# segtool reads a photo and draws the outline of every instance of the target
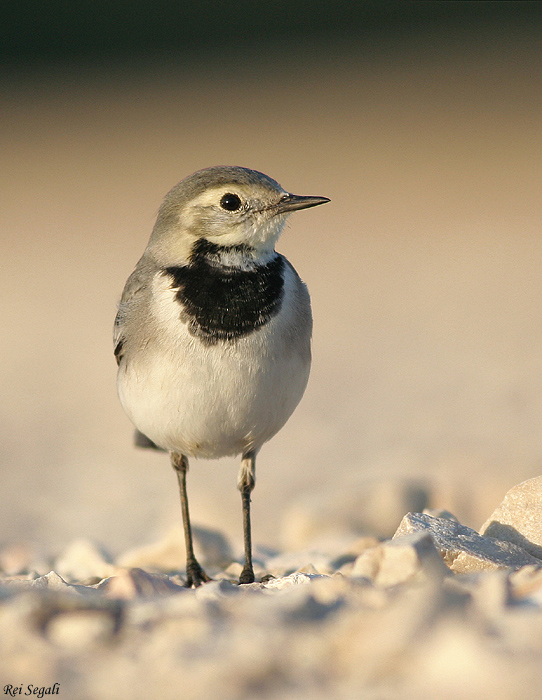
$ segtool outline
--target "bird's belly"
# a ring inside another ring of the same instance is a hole
[[[258,448],[280,430],[301,399],[308,379],[310,360],[309,352],[290,351],[287,347],[273,348],[260,337],[258,343],[252,338],[239,340],[234,346],[217,345],[203,349],[195,340],[176,347],[176,353],[146,352],[134,357],[119,374],[118,386],[120,399],[126,412],[137,428],[159,446],[191,456],[213,458],[244,453]]]

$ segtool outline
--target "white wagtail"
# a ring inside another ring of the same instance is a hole
[[[329,198],[291,195],[274,180],[257,171],[239,167],[219,166],[200,170],[177,184],[165,197],[146,250],[127,281],[118,309],[114,330],[115,354],[119,365],[118,390],[123,409],[136,427],[136,444],[168,450],[179,484],[185,537],[187,585],[193,588],[210,579],[194,557],[186,488],[188,457],[218,458],[233,455],[243,456],[237,484],[242,496],[245,560],[239,583],[253,583],[250,517],[250,496],[255,484],[255,459],[260,447],[283,427],[303,395],[310,372],[312,317],[308,290],[286,258],[274,250],[289,213],[328,202]]]

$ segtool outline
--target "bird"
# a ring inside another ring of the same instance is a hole
[[[212,166],[189,175],[170,190],[161,205],[147,247],[125,285],[114,324],[114,352],[118,365],[117,390],[123,409],[135,427],[136,445],[166,450],[178,479],[186,553],[186,586],[193,588],[211,580],[195,557],[187,493],[188,458],[242,457],[236,486],[241,493],[244,548],[244,565],[238,583],[254,583],[250,506],[255,480],[255,463],[259,449],[283,427],[301,399],[307,384],[311,361],[312,316],[309,292],[290,262],[274,248],[290,213],[330,202],[326,197],[293,195],[282,188],[275,180],[257,170],[236,166]]]

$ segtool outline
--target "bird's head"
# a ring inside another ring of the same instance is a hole
[[[281,233],[288,215],[293,211],[311,207],[328,202],[329,198],[293,195],[287,192],[274,180],[260,172],[241,167],[217,166],[198,171],[180,182],[167,194],[159,212],[148,249],[159,259],[167,263],[188,259],[195,243],[201,239],[222,247],[245,246],[253,250],[258,257],[274,250],[275,243]]]

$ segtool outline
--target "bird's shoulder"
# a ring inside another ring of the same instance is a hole
[[[285,291],[284,318],[293,333],[303,337],[310,337],[312,333],[312,314],[310,294],[307,285],[301,278],[292,264],[288,259],[283,256],[284,266]]]

